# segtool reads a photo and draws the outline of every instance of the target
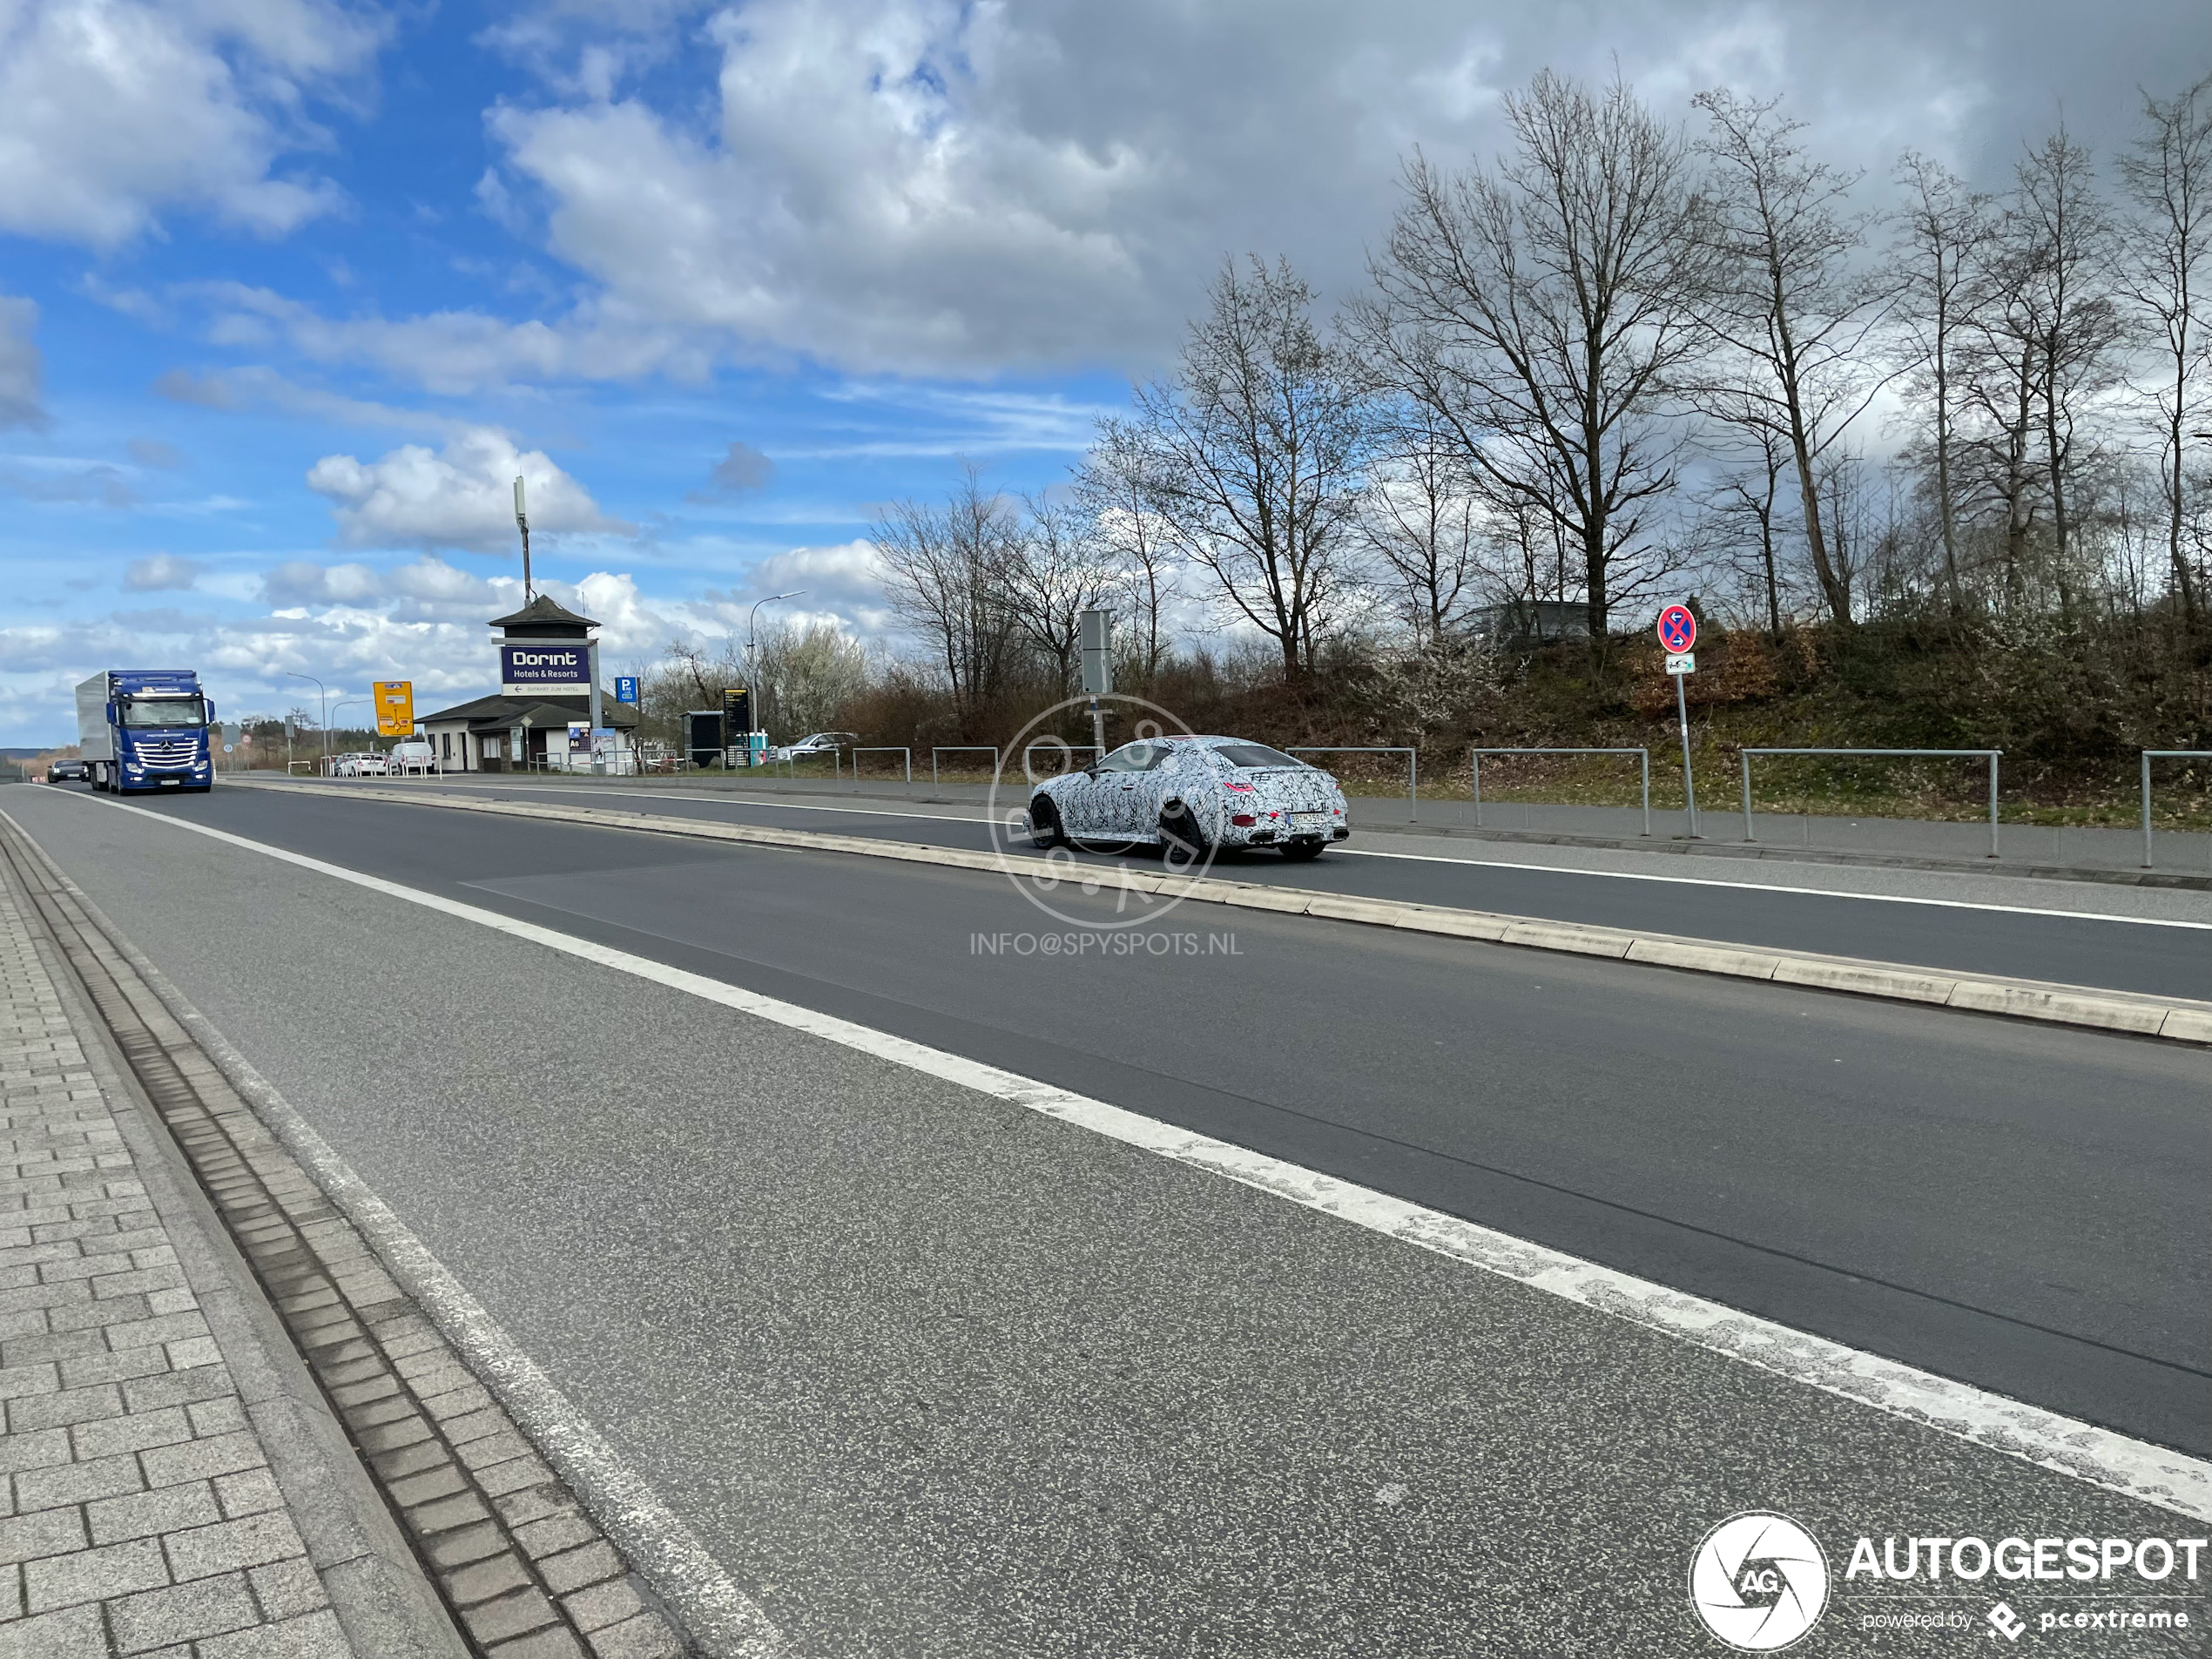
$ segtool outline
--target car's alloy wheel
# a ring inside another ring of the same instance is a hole
[[[1033,846],[1046,850],[1068,845],[1068,839],[1062,826],[1055,805],[1049,796],[1040,795],[1032,800],[1028,811]]]

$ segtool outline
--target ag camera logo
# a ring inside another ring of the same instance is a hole
[[[1746,1512],[1723,1521],[1704,1535],[1693,1557],[1689,1575],[1690,1604],[1707,1629],[1720,1641],[1738,1651],[1762,1653],[1787,1649],[1808,1634],[1822,1617],[1829,1598],[1830,1570],[1822,1548],[1807,1530],[1786,1516],[1766,1512]]]

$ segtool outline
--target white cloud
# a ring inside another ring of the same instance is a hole
[[[125,569],[122,586],[130,592],[183,591],[193,589],[203,570],[194,560],[167,554],[158,554],[133,559]]]
[[[47,423],[42,399],[44,361],[33,337],[38,316],[38,307],[28,299],[0,296],[0,428],[20,426],[38,427]]]
[[[460,433],[435,454],[421,445],[406,445],[366,464],[350,455],[329,455],[316,462],[306,477],[310,488],[334,501],[341,544],[354,547],[448,547],[496,553],[513,552],[518,546],[511,486],[516,476],[524,477],[532,536],[588,533],[635,534],[634,527],[604,516],[583,486],[539,451],[521,452],[509,436],[493,428],[473,428]]]
[[[144,0],[19,0],[0,11],[0,228],[30,235],[112,247],[145,230],[168,205],[201,208],[261,233],[282,233],[335,201],[334,187],[310,176],[280,176],[274,169],[285,152],[322,141],[302,115],[306,97],[368,61],[380,32],[363,15],[323,0],[185,0],[180,3],[148,3]]]

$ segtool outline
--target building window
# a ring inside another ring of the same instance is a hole
[[[442,759],[448,761],[452,759],[452,750],[451,733],[448,732],[441,734],[441,752]]]

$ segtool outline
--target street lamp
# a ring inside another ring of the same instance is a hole
[[[317,685],[320,694],[320,720],[326,773],[328,768],[329,756],[328,703],[327,689],[320,679],[314,676],[293,671],[285,671],[288,677],[303,678]]]
[[[343,699],[333,705],[330,711],[333,717],[345,707],[357,704],[370,702],[371,698],[364,696]],[[327,733],[326,738],[326,749],[328,740]]]
[[[809,590],[793,590],[765,597],[753,604],[748,616],[748,634],[746,674],[752,698],[753,718],[756,730],[760,729],[759,725],[762,704],[757,679],[756,646],[754,641],[754,624],[758,610],[762,605],[796,597],[802,597]]]

